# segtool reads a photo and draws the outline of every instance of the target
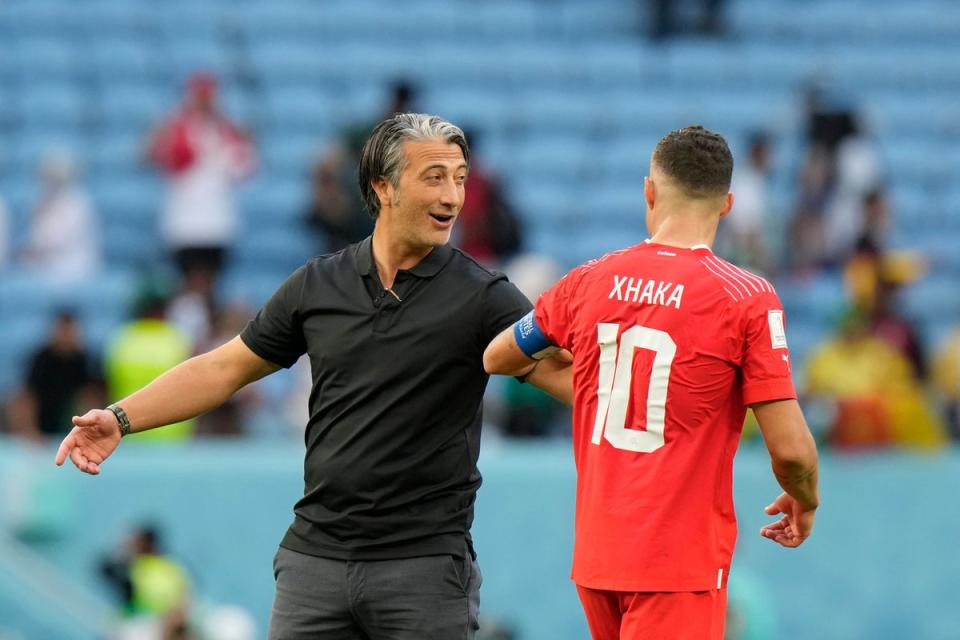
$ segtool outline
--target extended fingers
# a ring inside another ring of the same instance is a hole
[[[782,530],[789,526],[790,522],[788,517],[784,517],[775,522],[766,525],[761,529]]]
[[[803,542],[804,538],[792,533],[789,535],[782,535],[775,538],[776,543],[788,548],[796,548]]]
[[[804,541],[805,537],[801,537],[786,517],[777,522],[763,527],[760,531],[760,535],[788,548],[796,548]]]
[[[55,464],[59,466],[63,464],[69,454],[75,445],[75,439],[73,433],[70,433],[64,438],[59,447],[55,459]]]
[[[93,475],[99,475],[99,466],[87,458],[80,447],[74,446],[70,452],[70,458],[79,471]]]

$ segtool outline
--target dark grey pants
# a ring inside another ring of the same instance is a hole
[[[274,562],[276,594],[271,616],[269,640],[472,640],[478,628],[479,591],[482,580],[479,567],[468,551],[463,558],[450,555],[426,556],[393,560],[365,561],[343,561],[309,556],[280,547]]]

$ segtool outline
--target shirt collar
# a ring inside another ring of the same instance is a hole
[[[426,278],[434,276],[445,266],[452,256],[454,250],[448,245],[435,247],[419,262],[409,269],[403,270],[417,277]],[[356,257],[359,273],[364,276],[369,276],[374,269],[374,263],[372,251],[372,234],[358,244]]]

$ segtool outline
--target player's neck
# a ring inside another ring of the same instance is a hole
[[[402,269],[409,269],[413,267],[429,254],[433,247],[414,246],[393,234],[378,220],[372,238],[372,249],[374,261],[382,286],[387,289],[392,287],[398,271]]]
[[[651,242],[668,246],[683,248],[689,248],[700,245],[713,246],[717,230],[718,218],[693,214],[672,214],[665,216],[651,237]]]

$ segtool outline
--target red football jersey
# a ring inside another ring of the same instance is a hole
[[[732,466],[748,404],[795,397],[781,303],[770,283],[715,256],[706,245],[686,250],[648,242],[595,259],[573,270],[537,301],[534,318],[550,341],[574,353],[573,443],[578,476],[573,581],[588,588],[624,591],[699,591],[719,588],[728,571],[737,533],[732,493]]]

